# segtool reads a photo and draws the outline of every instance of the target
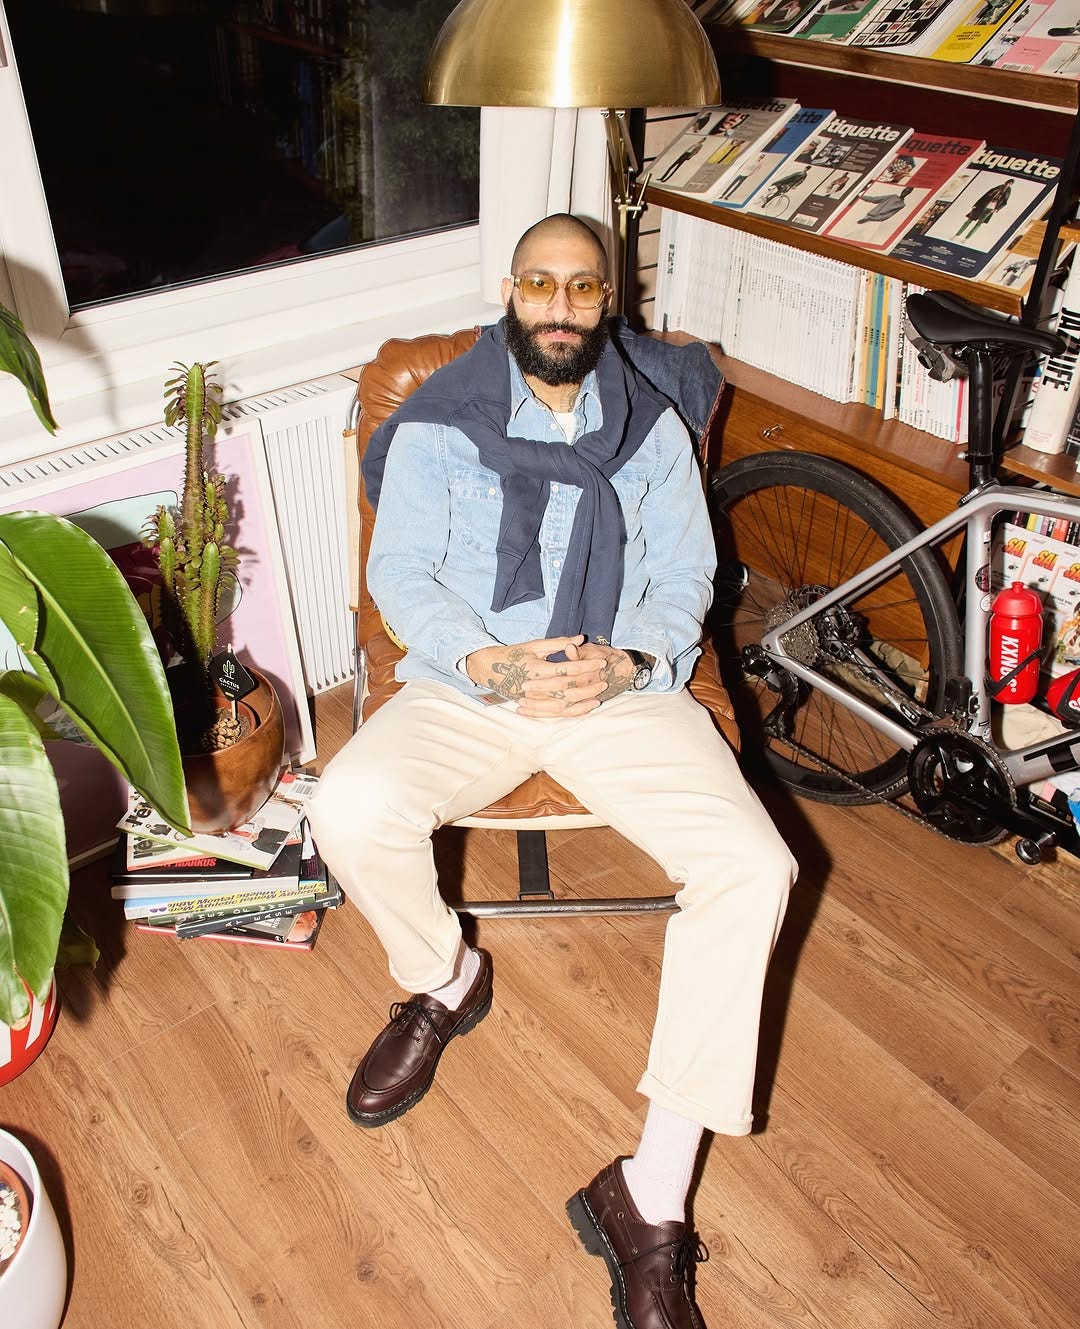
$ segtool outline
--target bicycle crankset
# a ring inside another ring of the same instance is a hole
[[[1005,838],[1009,818],[1016,806],[1016,791],[1011,777],[991,746],[976,736],[943,725],[926,729],[909,757],[908,771],[911,793],[925,821],[950,838],[968,843],[991,844]]]

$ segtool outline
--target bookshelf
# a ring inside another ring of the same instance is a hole
[[[1049,271],[1049,254],[1060,235],[1080,240],[1080,227],[1065,222],[1067,200],[1075,195],[1080,167],[1080,84],[1068,79],[944,63],[706,24],[720,67],[724,96],[792,96],[806,105],[829,106],[848,116],[896,120],[927,132],[946,132],[1018,147],[1033,146],[1066,162],[1035,283]],[[721,429],[723,461],[770,449],[812,450],[845,461],[885,485],[923,521],[931,521],[949,511],[967,487],[967,471],[960,449],[861,405],[835,403],[735,360],[722,360],[731,388]],[[867,270],[952,292],[1001,312],[1030,319],[1018,295],[1010,290],[940,273],[755,215],[720,208],[650,185],[645,194],[647,205],[672,209]],[[1070,458],[1046,456],[1018,445],[1006,451],[1003,466],[1012,473],[1080,495],[1080,475]]]

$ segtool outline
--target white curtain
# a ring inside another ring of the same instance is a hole
[[[541,218],[559,212],[568,212],[597,224],[612,256],[612,211],[605,129],[600,109],[559,109],[508,107],[484,107],[481,114],[480,189],[481,296],[487,301],[500,304],[500,280],[509,274],[513,248],[523,232]]]

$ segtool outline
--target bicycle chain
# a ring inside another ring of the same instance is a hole
[[[903,817],[954,843],[965,843],[945,834],[920,814],[910,810],[894,800],[866,786],[846,772],[792,738],[784,738],[779,741],[792,748],[816,763],[822,771],[837,776],[854,789],[868,796],[870,801],[889,807]]]

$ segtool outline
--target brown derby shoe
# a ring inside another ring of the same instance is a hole
[[[708,1257],[686,1222],[668,1221],[657,1225],[647,1224],[638,1211],[623,1180],[621,1156],[567,1202],[568,1214],[588,1254],[603,1256],[611,1278],[614,1317],[619,1329],[706,1329],[695,1302],[692,1278],[694,1262]]]
[[[468,1033],[488,1014],[492,1000],[492,964],[490,954],[479,949],[480,968],[459,1009],[452,1011],[428,994],[421,994],[391,1007],[389,1024],[379,1034],[353,1075],[345,1102],[352,1121],[366,1127],[376,1127],[400,1117],[425,1095],[434,1079],[440,1057],[451,1039]]]

